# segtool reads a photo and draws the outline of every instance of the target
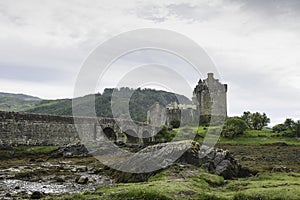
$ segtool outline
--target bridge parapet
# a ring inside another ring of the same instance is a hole
[[[94,141],[104,136],[108,136],[109,139],[115,141],[123,141],[124,135],[127,136],[125,142],[136,143],[141,144],[154,141],[154,136],[160,128],[153,127],[148,124],[140,122],[134,122],[122,119],[104,118],[100,118],[78,117],[74,118],[71,116],[61,116],[37,114],[28,113],[8,112],[0,111],[0,144],[15,145],[63,145],[80,142],[90,141]],[[122,126],[119,125],[121,121]],[[74,123],[75,120],[76,126]]]

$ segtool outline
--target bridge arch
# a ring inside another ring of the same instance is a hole
[[[142,134],[143,138],[143,142],[144,144],[148,144],[152,142],[152,138],[148,130],[144,130]]]
[[[114,132],[113,128],[109,127],[105,127],[103,130],[104,135],[110,140],[112,141],[116,141],[117,137],[116,136],[115,130]]]
[[[136,144],[140,143],[140,139],[135,131],[131,129],[127,129],[124,133],[126,137],[126,143],[132,144]]]

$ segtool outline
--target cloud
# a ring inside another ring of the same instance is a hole
[[[175,16],[180,19],[186,20],[199,21],[203,21],[210,20],[216,17],[219,17],[220,13],[222,13],[221,7],[218,5],[200,4],[202,5],[183,3],[179,3],[181,4],[170,4],[166,6],[168,10],[170,16]]]
[[[198,2],[200,1],[190,2],[178,1],[174,3],[174,1],[164,1],[164,3],[153,2],[146,4],[142,4],[131,10],[131,13],[143,19],[150,20],[156,23],[161,23],[173,19],[186,21],[186,23],[190,23],[194,21],[204,21],[212,19],[219,16],[223,12],[222,5],[216,1],[204,1]]]
[[[255,0],[247,1],[249,0],[227,0],[228,3],[234,4],[239,7],[239,12],[244,14],[248,16],[245,20],[245,24],[249,24],[253,27],[252,31],[269,30],[293,30],[300,31],[300,26],[299,21],[300,15],[299,11],[300,7],[300,2],[297,0],[288,0],[284,1],[278,0],[267,0],[263,1]]]
[[[240,3],[241,5],[241,9],[244,10],[250,11],[263,16],[274,17],[279,17],[283,15],[288,15],[292,16],[292,15],[300,17],[299,16],[300,2],[297,0],[288,0],[284,1],[280,0],[263,0],[265,1],[257,0],[228,0],[235,3]]]
[[[75,80],[82,64],[89,54],[100,43],[122,32],[144,27],[161,28],[176,31],[189,37],[205,48],[216,64],[221,75],[220,79],[229,84],[229,115],[241,114],[246,109],[268,112],[276,123],[286,116],[300,119],[300,109],[298,92],[300,88],[300,59],[298,55],[300,50],[299,8],[300,4],[299,0],[267,0],[263,1],[255,0],[189,0],[141,1],[137,0],[127,1],[106,0],[102,1],[65,0],[46,0],[42,2],[37,0],[19,1],[11,1],[0,1],[0,79],[1,91],[25,93],[46,98],[60,98],[72,96]],[[137,56],[128,57],[117,65],[133,65],[154,61],[179,68],[182,64],[175,59],[160,57],[156,54],[144,54]],[[115,78],[110,74],[103,86],[112,87],[116,82]],[[109,73],[122,76],[117,68]],[[191,84],[197,83],[194,77],[188,77]],[[143,78],[142,74],[138,77]]]

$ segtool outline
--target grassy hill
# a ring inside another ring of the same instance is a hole
[[[37,104],[42,100],[39,98],[27,95],[22,94],[18,94],[4,93],[0,92],[0,110],[5,111],[20,111],[31,108]]]
[[[191,101],[186,97],[182,95],[176,95],[173,93],[163,91],[159,91],[151,89],[137,89],[137,90],[126,88],[121,88],[119,91],[129,90],[129,92],[133,92],[129,104],[129,108],[132,119],[138,121],[146,121],[146,117],[148,108],[152,105],[158,102],[162,105],[166,105],[173,101],[187,103],[191,103]],[[60,99],[58,100],[43,100],[34,105],[34,106],[24,110],[25,112],[36,113],[48,114],[59,115],[72,115],[72,99]],[[111,98],[113,89],[105,89],[102,94],[99,93],[95,94],[95,100],[96,110],[97,116],[104,117],[112,117],[111,104]],[[80,97],[80,103],[81,104],[77,105],[82,112],[83,116],[89,114],[84,112],[88,109],[84,109],[89,105],[89,95],[84,97]]]

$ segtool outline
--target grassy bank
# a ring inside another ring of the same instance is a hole
[[[71,200],[75,199],[104,200],[120,200],[139,199],[144,200],[151,199],[196,199],[215,200],[219,199],[248,200],[268,200],[275,199],[279,200],[296,199],[300,199],[300,173],[299,166],[300,140],[296,138],[284,137],[282,135],[273,133],[269,130],[256,131],[248,130],[242,135],[232,139],[225,138],[212,134],[218,141],[217,146],[226,149],[230,150],[242,165],[258,171],[258,175],[252,177],[233,180],[224,180],[222,177],[204,172],[203,170],[192,166],[183,166],[178,164],[151,177],[149,181],[140,183],[120,183],[110,187],[99,188],[95,191],[88,191],[78,194],[58,196],[46,196],[45,199],[50,199]],[[53,146],[21,146],[15,147],[11,150],[4,150],[0,151],[0,156],[5,155],[7,156],[13,152],[16,156],[33,155],[41,155],[48,154],[59,147]],[[187,127],[180,131],[178,129],[172,130],[172,134],[178,134],[178,139],[184,139],[189,134],[195,134],[197,142],[202,142],[207,134],[207,128],[203,127],[196,128],[192,127]],[[81,166],[89,162],[85,160],[78,160]],[[212,127],[213,133],[218,127]]]
[[[278,133],[274,133],[270,130],[246,130],[245,133],[234,138],[225,138],[218,135],[218,131],[219,127],[209,127],[211,128],[203,127],[184,127],[180,129],[174,129],[171,134],[178,134],[178,141],[185,138],[189,138],[186,136],[191,134],[195,136],[195,140],[202,143],[209,129],[210,131],[210,137],[218,141],[217,143],[220,144],[245,145],[256,145],[254,146],[261,145],[295,145],[300,146],[300,138],[290,137],[283,136],[283,135]]]
[[[18,146],[14,147],[10,148],[12,149],[0,150],[0,158],[19,157],[34,155],[39,155],[48,154],[55,150],[59,148],[58,146]]]
[[[61,197],[49,197],[45,199],[102,199],[106,200],[111,199],[113,200],[140,199],[148,200],[153,199],[208,199],[212,200],[223,199],[237,199],[235,200],[260,199],[262,200],[267,199],[300,199],[300,193],[299,188],[300,174],[294,173],[266,173],[253,177],[226,181],[221,177],[206,173],[201,170],[195,174],[191,170],[190,173],[194,175],[186,175],[189,170],[180,171],[180,168],[174,167],[170,169],[162,172],[153,177],[147,183],[140,183],[118,184],[113,187],[101,188],[94,192],[88,192],[80,194],[63,196]]]
[[[223,144],[247,145],[257,145],[276,144],[298,145],[300,145],[300,138],[290,137],[285,137],[279,134],[273,132],[269,130],[263,130],[259,131],[255,130],[248,130],[242,135],[232,139],[221,137],[220,138],[218,142],[218,143]]]

